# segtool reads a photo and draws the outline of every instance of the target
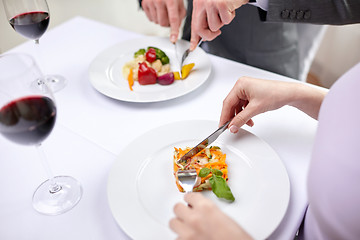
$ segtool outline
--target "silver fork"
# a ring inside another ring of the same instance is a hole
[[[188,170],[179,170],[177,171],[177,175],[179,182],[180,186],[184,189],[185,193],[192,192],[193,188],[195,185],[198,179],[197,173],[195,169],[192,169]]]
[[[188,48],[183,54],[181,59],[179,72],[180,76],[181,79],[182,77],[182,70],[181,72],[183,65],[183,64],[185,60],[188,56],[190,53],[190,49]],[[197,47],[200,46],[203,40],[202,37],[197,45]],[[176,57],[177,55],[177,50],[176,43],[174,43],[175,47]],[[179,59],[178,56],[177,58]]]

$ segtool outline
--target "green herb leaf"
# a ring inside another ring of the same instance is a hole
[[[217,146],[211,146],[210,149],[219,149],[220,151],[221,148]]]
[[[235,200],[235,199],[231,191],[231,190],[224,179],[220,176],[213,174],[209,179],[209,181],[212,187],[212,190],[217,197],[222,198],[223,198],[232,202]]]
[[[211,171],[214,175],[221,176],[223,175],[222,171],[217,169],[211,169]]]
[[[202,168],[199,173],[199,177],[203,178],[209,175],[211,171],[210,170],[209,168]]]
[[[146,51],[143,47],[142,49],[140,49],[136,52],[134,54],[134,58],[136,58],[140,55],[145,55]]]

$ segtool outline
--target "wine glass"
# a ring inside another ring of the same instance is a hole
[[[56,106],[52,92],[46,83],[41,80],[42,75],[35,61],[30,55],[18,53],[0,55],[0,132],[4,137],[13,142],[24,145],[35,145],[49,178],[38,187],[33,196],[33,207],[39,212],[48,215],[55,215],[63,213],[74,207],[79,201],[82,195],[82,187],[76,179],[68,176],[53,176],[46,160],[41,144],[50,134],[55,124],[57,112]],[[37,88],[32,87],[32,83],[35,79],[39,84]]]
[[[3,0],[6,15],[8,19],[10,24],[16,32],[25,37],[29,39],[34,40],[36,45],[39,45],[39,41],[40,37],[44,34],[48,27],[50,19],[50,15],[48,5],[46,0]],[[59,75],[45,75],[41,78],[48,83],[48,85],[52,90],[54,92],[61,90],[66,84],[66,80],[63,76]],[[34,82],[34,86],[42,83]]]

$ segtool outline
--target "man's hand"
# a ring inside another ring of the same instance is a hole
[[[170,41],[174,43],[177,41],[179,33],[180,26],[182,21],[186,15],[186,11],[183,0],[142,0],[142,7],[146,14],[149,20],[161,26],[168,27],[170,26],[171,31],[170,36]]]
[[[248,0],[193,0],[193,8],[191,28],[192,29],[191,36],[191,40],[190,49],[193,50],[195,49],[197,44],[202,37],[206,41],[210,41],[212,40],[221,34],[220,28],[230,23],[234,19],[235,15],[235,10],[248,2]]]

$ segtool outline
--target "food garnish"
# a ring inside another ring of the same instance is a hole
[[[175,173],[179,170],[195,169],[201,181],[193,187],[193,191],[212,190],[217,197],[225,199],[231,202],[235,200],[230,188],[227,183],[228,179],[228,167],[225,161],[226,159],[226,154],[222,153],[221,149],[215,145],[210,147],[206,148],[201,151],[186,162],[184,163],[176,163],[180,158],[192,148],[188,147],[184,149],[178,148],[174,148],[174,174],[176,181],[177,186],[180,192],[184,191],[178,182],[178,179]]]

